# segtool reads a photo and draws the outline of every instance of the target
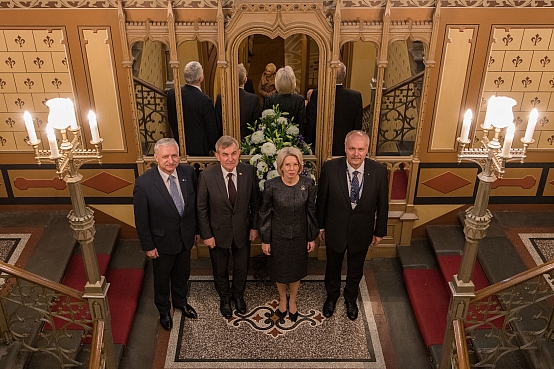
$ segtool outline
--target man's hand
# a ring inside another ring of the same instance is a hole
[[[325,231],[323,230],[321,230],[319,234],[319,236],[320,240],[324,242],[325,240]]]
[[[213,237],[211,237],[211,238],[203,240],[203,241],[206,245],[212,249],[216,246],[215,242],[215,238]]]
[[[314,250],[315,248],[315,241],[309,241],[307,244],[307,251],[310,252]]]
[[[271,248],[270,244],[268,244],[262,243],[262,250],[264,254],[269,256],[270,254]]]
[[[150,259],[154,259],[159,257],[159,255],[156,247],[152,250],[146,251],[146,256],[150,258]]]
[[[258,236],[258,231],[254,229],[252,229],[250,230],[249,239],[250,241],[254,241]]]
[[[379,242],[384,238],[382,237],[373,236],[372,243],[372,245],[376,246],[380,243]]]

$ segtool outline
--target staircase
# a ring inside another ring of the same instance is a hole
[[[466,213],[458,214],[460,224],[443,226],[433,225],[426,228],[428,239],[412,240],[411,247],[398,247],[397,250],[403,269],[404,280],[422,337],[428,349],[434,367],[438,368],[441,358],[441,353],[450,298],[450,290],[448,284],[458,272],[465,241],[462,224]],[[481,242],[472,280],[477,291],[528,270],[517,251],[510,241],[507,229],[516,227],[523,228],[531,228],[554,229],[554,214],[548,212],[524,213],[499,212],[495,214],[485,238]],[[554,368],[552,343],[542,339],[534,346],[539,349],[521,350],[499,350],[499,345],[495,346],[487,336],[494,332],[502,331],[503,319],[492,320],[495,327],[483,325],[472,331],[471,350],[473,354],[470,358],[473,364],[483,360],[486,352],[498,351],[499,357],[496,363],[497,368],[515,369],[538,368]],[[528,342],[529,332],[537,332],[544,321],[538,319],[528,309],[521,314],[520,319],[511,320],[510,324],[506,324],[505,330],[513,333],[513,345],[518,347],[523,346]],[[487,311],[475,309],[471,304],[468,316],[476,316]],[[540,310],[551,312],[553,307],[543,303]],[[506,309],[506,301],[502,299],[500,305],[502,309]],[[494,364],[485,367],[495,368]],[[468,325],[466,320],[466,335]]]
[[[94,243],[101,275],[105,276],[110,285],[108,291],[108,301],[110,307],[112,328],[117,362],[121,359],[127,346],[143,283],[146,261],[138,240],[119,239],[120,226],[112,224],[96,224],[96,231]],[[72,234],[65,211],[58,212],[17,212],[0,214],[0,223],[4,227],[39,227],[43,227],[40,239],[25,265],[25,270],[83,292],[86,281],[86,276],[80,249]],[[17,340],[8,345],[0,345],[0,369],[28,369],[35,368],[48,369],[61,367],[59,360],[50,353],[23,349]],[[72,324],[65,327],[69,337],[63,341],[62,347],[68,351],[68,359],[88,365],[90,350],[90,338],[80,341],[82,327],[77,324]],[[54,318],[55,332],[48,323],[37,322],[32,319],[25,320],[23,324],[29,328],[22,328],[30,333],[25,342],[37,345],[47,341],[52,332],[59,334],[65,330],[57,330],[64,324],[60,319]],[[86,304],[82,315],[89,313]]]

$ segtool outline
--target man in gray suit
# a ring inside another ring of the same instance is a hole
[[[336,303],[340,295],[342,265],[345,253],[347,254],[347,274],[344,295],[348,319],[355,320],[358,315],[357,301],[359,284],[363,276],[363,268],[366,255],[370,246],[378,244],[387,233],[388,207],[388,188],[387,171],[385,166],[366,157],[369,147],[369,137],[365,132],[356,130],[347,133],[344,145],[347,156],[327,161],[324,165],[319,180],[317,199],[317,218],[320,229],[320,239],[325,242],[327,260],[325,278],[327,297],[323,307],[323,315],[328,318],[333,315]]]
[[[243,296],[246,282],[250,253],[250,242],[258,237],[258,216],[261,200],[261,196],[256,175],[256,169],[252,165],[239,162],[240,152],[237,140],[229,136],[222,136],[216,143],[216,157],[221,165],[211,165],[201,173],[198,185],[197,210],[200,233],[201,237],[209,248],[213,271],[215,288],[220,297],[220,310],[223,316],[229,319],[232,315],[231,298],[235,301],[237,313],[246,314],[246,303]],[[233,257],[233,281],[230,287],[228,272],[229,253],[231,249]]]

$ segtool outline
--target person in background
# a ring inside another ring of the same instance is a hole
[[[316,190],[312,178],[300,176],[303,166],[302,155],[298,148],[284,147],[277,154],[276,166],[280,176],[268,180],[264,183],[263,202],[260,211],[260,234],[262,241],[262,251],[269,256],[269,276],[276,283],[279,294],[279,305],[274,314],[282,321],[287,316],[287,284],[289,288],[288,310],[290,321],[295,322],[298,318],[299,314],[296,301],[301,279],[307,275],[308,253],[315,249],[315,243],[319,230],[317,224],[315,202]]]
[[[190,156],[208,156],[214,150],[215,144],[220,135],[216,119],[216,115],[212,99],[201,91],[200,85],[204,78],[203,69],[200,63],[193,61],[187,64],[184,69],[184,77],[186,84],[181,87],[182,106],[184,122],[185,139],[186,147],[186,154]],[[179,144],[179,136],[176,106],[174,89],[169,89],[167,96],[168,120],[175,139]]]
[[[265,68],[260,80],[258,87],[258,93],[260,96],[260,104],[264,106],[265,99],[275,93],[276,93],[275,80],[276,66],[272,63],[268,63]]]
[[[279,111],[289,113],[283,117],[285,117],[298,125],[301,134],[304,135],[304,130],[306,114],[305,101],[303,97],[295,92],[296,88],[296,77],[293,70],[290,66],[285,66],[277,71],[275,79],[275,83],[277,90],[277,94],[274,94],[265,99],[264,109],[272,109],[274,105],[279,105]]]

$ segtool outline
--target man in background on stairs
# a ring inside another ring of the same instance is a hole
[[[186,150],[186,154],[190,156],[208,156],[214,149],[215,143],[220,136],[217,124],[215,111],[212,99],[201,91],[201,83],[204,79],[202,66],[199,62],[193,61],[187,64],[184,69],[184,77],[186,84],[181,87],[181,94],[185,136]],[[167,97],[168,120],[175,139],[179,144],[179,136],[175,96],[175,89],[169,89]]]
[[[343,292],[348,319],[355,320],[358,315],[357,301],[359,290],[359,284],[363,276],[364,263],[369,247],[377,245],[387,233],[388,207],[388,187],[387,170],[385,166],[366,157],[369,149],[369,137],[365,132],[357,130],[347,133],[344,144],[347,156],[327,161],[323,166],[318,185],[317,202],[317,218],[320,229],[320,238],[326,245],[326,261],[325,284],[327,295],[323,308],[323,315],[328,318],[333,315],[336,303],[340,295],[341,279],[341,271],[345,253],[347,254],[347,268],[346,285]]]
[[[194,167],[187,165],[179,165],[179,148],[174,138],[163,138],[156,142],[154,149],[154,156],[158,166],[148,170],[136,180],[134,190],[134,207],[135,223],[141,246],[153,264],[155,304],[160,314],[160,323],[164,329],[171,330],[173,323],[170,313],[171,308],[170,295],[174,309],[180,309],[183,315],[189,318],[197,318],[197,312],[187,303],[188,283],[190,272],[190,252],[195,240],[196,228],[196,195],[197,181]]]
[[[228,136],[223,136],[216,142],[216,157],[220,164],[210,166],[201,173],[199,178],[197,206],[200,235],[204,242],[209,248],[213,271],[215,288],[220,297],[220,312],[226,318],[230,318],[232,314],[231,300],[235,301],[236,311],[240,314],[245,314],[247,309],[244,295],[250,255],[250,242],[258,238],[259,218],[259,209],[261,205],[261,195],[256,175],[256,168],[249,164],[239,161],[240,151],[238,142],[235,138]],[[228,268],[230,250],[233,257],[233,280],[230,286]]]
[[[262,110],[257,95],[250,93],[245,90],[245,83],[247,80],[247,70],[241,62],[238,67],[239,96],[240,118],[240,134],[241,140],[252,132],[248,130],[248,124],[253,125],[255,121],[260,118]],[[223,135],[222,122],[222,111],[221,94],[218,94],[215,106],[218,127],[220,135]]]
[[[346,76],[346,66],[341,62],[339,62],[336,71],[336,81],[335,104],[332,152],[332,156],[341,156],[345,154],[344,149],[344,140],[348,132],[362,129],[362,124],[363,106],[361,93],[357,91],[343,87],[343,83]],[[316,137],[317,108],[318,100],[318,90],[314,88],[307,104],[305,137],[305,141],[310,144],[315,143]]]

